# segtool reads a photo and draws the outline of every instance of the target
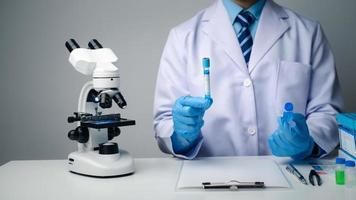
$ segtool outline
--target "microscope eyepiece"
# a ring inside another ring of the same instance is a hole
[[[104,47],[95,39],[93,39],[89,41],[88,46],[90,49],[99,49]]]
[[[70,39],[66,41],[65,44],[65,45],[69,52],[71,52],[75,49],[80,48],[79,44],[75,41],[77,40],[71,39]]]

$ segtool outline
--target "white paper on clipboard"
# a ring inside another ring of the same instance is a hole
[[[260,157],[211,157],[207,158],[200,158],[196,160],[184,160],[177,186],[179,189],[202,188],[202,182],[227,182],[232,180],[236,180],[242,182],[264,182],[266,187],[283,188],[288,188],[290,186],[284,175],[281,171],[277,163],[272,159]]]

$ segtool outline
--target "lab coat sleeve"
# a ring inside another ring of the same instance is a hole
[[[312,69],[309,95],[306,112],[307,118],[307,122],[311,136],[319,147],[326,151],[325,155],[331,152],[339,144],[337,123],[335,117],[338,112],[340,112],[343,106],[343,101],[336,70],[332,51],[319,23],[314,34],[314,41],[312,49],[312,61],[311,65]]]
[[[164,152],[174,155],[174,156],[186,159],[193,159],[198,153],[204,139],[201,137],[194,147],[185,155],[179,155],[174,153],[171,140],[171,136],[173,132],[172,108],[175,102],[179,97],[189,95],[189,92],[186,80],[187,74],[187,64],[185,52],[186,49],[184,43],[184,39],[179,37],[174,28],[170,33],[163,52],[158,72],[155,95],[154,106],[154,125],[155,137],[158,143],[159,148]]]

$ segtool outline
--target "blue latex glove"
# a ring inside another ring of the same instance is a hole
[[[282,117],[278,119],[279,124],[279,128],[270,136],[268,142],[273,155],[283,157],[291,157],[298,160],[303,159],[311,155],[314,147],[314,142],[312,138],[309,133],[308,127],[306,123],[305,117],[299,113],[292,113],[290,118],[292,118],[288,120]]]
[[[185,96],[180,98],[176,101],[172,111],[173,119],[173,124],[174,132],[171,138],[172,143],[174,152],[178,154],[181,154],[189,150],[196,142],[201,136],[200,131],[204,123],[203,118],[205,112],[212,104],[212,100],[213,99],[209,98]]]

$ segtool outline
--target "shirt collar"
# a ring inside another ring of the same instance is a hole
[[[223,3],[228,13],[230,20],[232,24],[234,23],[236,18],[238,15],[243,9],[243,8],[236,3],[235,4],[234,0],[223,0]],[[262,12],[263,6],[264,8],[265,2],[267,0],[259,0],[249,8],[246,10],[249,11],[255,18],[255,20],[258,20]]]

